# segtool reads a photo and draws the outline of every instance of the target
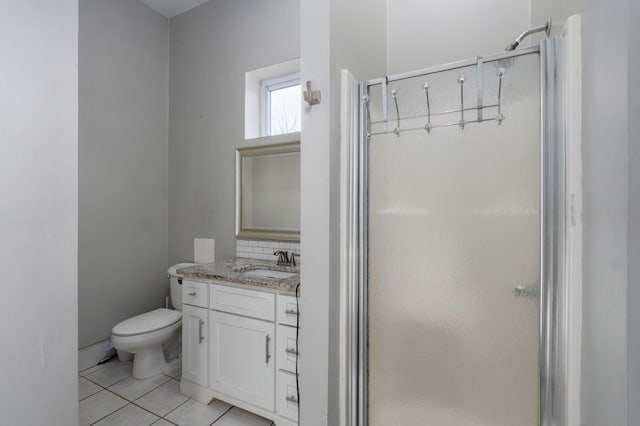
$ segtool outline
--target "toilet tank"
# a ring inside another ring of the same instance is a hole
[[[183,275],[176,273],[177,269],[183,268],[196,265],[195,263],[180,263],[170,267],[168,270],[168,274],[170,282],[170,293],[171,303],[176,310],[182,311],[182,281]]]

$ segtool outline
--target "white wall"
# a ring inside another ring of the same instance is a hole
[[[300,375],[301,397],[301,425],[338,425],[339,370],[338,365],[338,334],[339,302],[338,295],[339,217],[340,69],[347,68],[359,79],[368,79],[384,74],[386,66],[386,39],[385,0],[338,1],[324,2],[301,0],[301,81],[311,80],[314,88],[322,91],[322,103],[311,108],[303,106],[301,154],[302,171],[301,249],[304,254],[304,265],[301,269],[301,340]]]
[[[235,147],[252,146],[252,142],[244,142],[244,94],[245,72],[293,59],[300,56],[299,25],[299,2],[295,0],[275,0],[268,2],[257,0],[208,2],[171,20],[170,121],[169,163],[169,263],[193,260],[193,237],[210,237],[216,239],[216,258],[223,259],[235,256]]]
[[[2,204],[0,215],[0,254],[3,274],[3,291],[0,299],[2,350],[0,373],[3,382],[0,400],[1,423],[15,425],[78,425],[77,400],[77,182],[77,111],[78,2],[74,0],[51,1],[47,0],[7,0],[0,2],[0,16],[4,17],[0,31],[0,146],[0,197]]]
[[[119,321],[154,308],[164,306],[166,289],[168,214],[168,125],[169,21],[137,0],[81,0],[80,5],[79,78],[80,97],[79,134],[79,344],[81,348],[110,337],[112,327]]]
[[[464,0],[433,0],[427,1],[405,0],[387,0],[388,50],[388,75],[437,65],[486,54],[502,51],[516,37],[530,25],[530,0],[494,0],[486,1]],[[358,19],[369,20],[366,15]]]

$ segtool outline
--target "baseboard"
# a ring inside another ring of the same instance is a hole
[[[78,371],[81,371],[96,365],[108,355],[113,350],[113,346],[110,339],[85,347],[79,350],[78,359]]]

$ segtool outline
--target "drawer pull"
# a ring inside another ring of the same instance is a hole
[[[268,364],[271,357],[269,349],[270,341],[271,339],[269,335],[266,335],[265,338],[265,350],[266,354],[265,359],[266,364]]]
[[[204,323],[204,321],[203,320],[199,320],[199,344],[201,344],[204,339],[204,336],[202,330]]]
[[[191,296],[196,296],[197,293],[195,292],[189,292],[188,295]]]
[[[289,348],[286,348],[285,351],[288,354],[298,356],[299,354],[299,352],[297,350]]]
[[[298,404],[298,399],[294,396],[287,396],[286,399],[286,401],[291,403]]]
[[[297,311],[293,310],[287,310],[286,309],[285,314],[290,315],[298,316],[300,314]]]

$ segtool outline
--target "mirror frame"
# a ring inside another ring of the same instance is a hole
[[[243,192],[243,162],[244,158],[278,154],[300,152],[300,133],[293,133],[288,135],[287,142],[265,145],[236,148],[236,238],[243,239],[251,239],[300,242],[300,230],[289,230],[275,229],[253,228],[245,227],[242,222],[243,212],[242,206]],[[282,136],[276,139],[283,140]]]

